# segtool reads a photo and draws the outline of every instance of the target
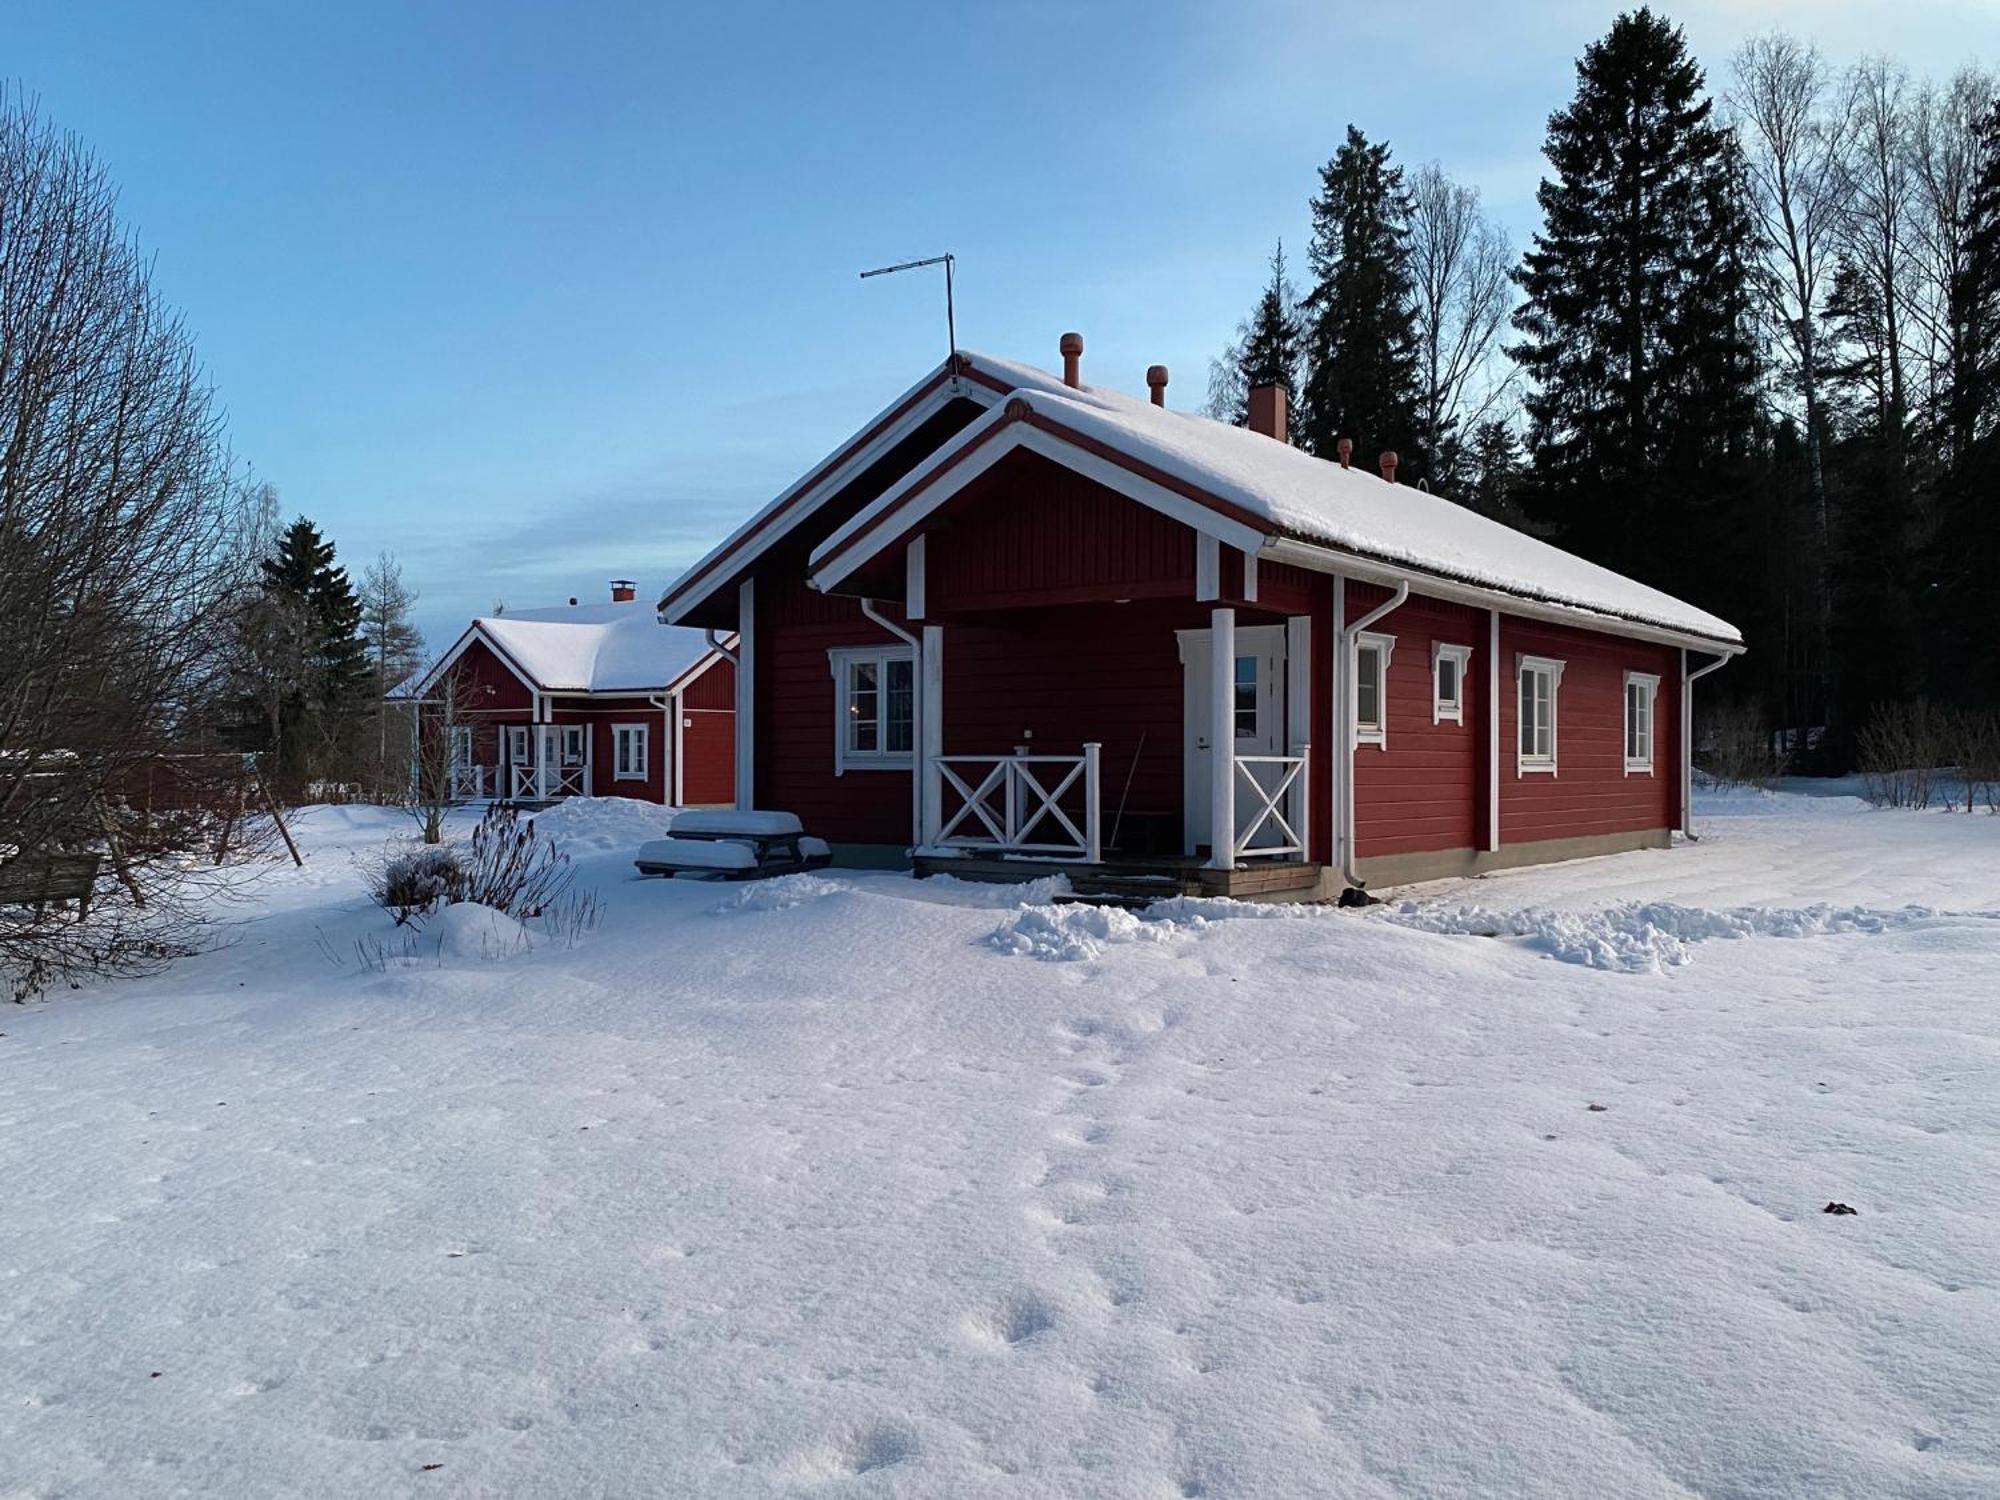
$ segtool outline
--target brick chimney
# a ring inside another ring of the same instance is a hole
[[[1348,437],[1340,437],[1337,442],[1337,451],[1340,467],[1346,469],[1351,468],[1351,460],[1354,444],[1353,440]]]
[[[615,603],[632,602],[636,597],[636,581],[622,579],[611,580],[611,600]]]
[[[1165,406],[1165,394],[1169,379],[1169,372],[1164,364],[1156,364],[1148,367],[1146,374],[1146,383],[1149,389],[1152,403],[1157,406]]]
[[[1248,413],[1247,424],[1249,429],[1283,442],[1288,440],[1287,417],[1288,391],[1283,385],[1258,385],[1248,391]]]
[[[1082,335],[1076,331],[1062,333],[1059,342],[1059,350],[1063,359],[1063,379],[1066,386],[1073,388],[1080,388],[1080,360],[1084,347]]]
[[[1388,482],[1392,484],[1396,483],[1396,472],[1399,461],[1397,453],[1393,450],[1384,450],[1380,455],[1378,461],[1382,477]]]

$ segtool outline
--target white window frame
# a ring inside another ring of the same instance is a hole
[[[1355,646],[1351,665],[1355,675],[1353,700],[1355,721],[1354,732],[1356,745],[1370,744],[1386,749],[1389,670],[1397,637],[1392,634],[1361,632],[1355,636]],[[1362,650],[1371,648],[1377,652],[1376,707],[1379,721],[1372,726],[1361,721],[1360,663]]]
[[[1462,725],[1464,721],[1466,670],[1473,653],[1472,646],[1434,642],[1432,649],[1431,678],[1433,691],[1433,725],[1449,722]],[[1439,666],[1446,659],[1455,663],[1455,697],[1447,702],[1439,690]]]
[[[916,713],[916,675],[913,649],[905,645],[830,648],[828,654],[834,688],[834,744],[836,777],[852,770],[910,770],[914,764],[914,746],[920,729]],[[850,671],[856,665],[872,663],[877,668],[878,716],[878,742],[887,740],[888,665],[893,661],[910,665],[912,692],[911,749],[903,751],[857,751],[850,749],[848,727],[851,721],[847,709]]]
[[[528,765],[533,763],[533,742],[531,726],[523,724],[510,724],[503,727],[508,765]]]
[[[453,768],[459,770],[469,769],[475,764],[476,742],[474,726],[463,723],[449,725],[449,760]]]
[[[1657,711],[1658,690],[1661,679],[1659,675],[1628,671],[1624,673],[1621,699],[1621,741],[1623,746],[1625,775],[1650,775],[1655,773],[1657,734]],[[1632,723],[1631,716],[1632,694],[1635,687],[1643,690],[1644,755],[1634,756],[1631,733]]]
[[[613,755],[613,781],[643,781],[647,778],[650,762],[650,725],[642,722],[614,723],[611,727]],[[636,736],[636,754],[633,759],[637,769],[625,769],[622,764],[625,758],[622,753],[623,741]]]
[[[1521,723],[1517,721],[1515,738],[1518,775],[1545,774],[1552,776],[1557,774],[1559,736],[1559,687],[1566,664],[1565,660],[1523,654],[1516,657],[1515,694],[1518,721],[1523,680],[1530,674],[1545,675],[1549,680],[1548,702],[1549,706],[1549,741],[1547,754],[1525,752],[1521,748]]]

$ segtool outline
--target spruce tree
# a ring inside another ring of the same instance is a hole
[[[1300,391],[1304,361],[1303,334],[1296,293],[1288,274],[1282,242],[1278,243],[1270,260],[1268,280],[1253,312],[1238,327],[1237,338],[1211,366],[1207,414],[1217,420],[1243,426],[1248,417],[1248,392],[1254,385],[1282,384],[1296,401]],[[1296,442],[1296,425],[1288,430]]]
[[[1428,474],[1427,456],[1416,448],[1416,412],[1418,407],[1417,344],[1406,250],[1410,204],[1401,169],[1390,165],[1388,146],[1372,143],[1350,124],[1344,144],[1321,171],[1321,187],[1311,206],[1313,230],[1308,261],[1315,282],[1304,303],[1307,371],[1298,425],[1302,447],[1331,458],[1341,436],[1354,439],[1356,459],[1372,469],[1380,450],[1396,449],[1403,461],[1402,478],[1412,482]]]
[[[362,637],[362,607],[344,568],[335,563],[335,549],[305,517],[299,517],[279,538],[272,555],[264,560],[258,627],[267,638],[276,636],[280,644],[261,651],[268,671],[279,679],[264,686],[280,776],[289,782],[348,775],[354,768],[360,726],[369,702],[371,677],[368,642]]]
[[[1526,297],[1514,320],[1525,340],[1511,351],[1530,377],[1528,509],[1573,551],[1731,614],[1754,597],[1756,565],[1742,553],[1741,515],[1757,426],[1755,346],[1751,336],[1750,218],[1740,160],[1729,133],[1712,119],[1702,74],[1677,27],[1645,8],[1621,16],[1577,63],[1578,89],[1570,106],[1551,118],[1544,151],[1554,172],[1538,189],[1545,222],[1517,277]]]

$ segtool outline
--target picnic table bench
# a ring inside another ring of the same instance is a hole
[[[76,900],[79,920],[86,917],[103,856],[94,852],[21,854],[0,865],[0,905],[33,906],[39,913],[52,901]]]
[[[642,874],[670,876],[686,873],[728,880],[752,879],[825,867],[831,860],[830,847],[822,840],[805,835],[797,817],[791,813],[723,810],[692,810],[676,816],[668,837],[641,845],[634,863]]]

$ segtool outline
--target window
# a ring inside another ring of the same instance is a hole
[[[1519,710],[1517,772],[1555,774],[1557,735],[1556,696],[1565,663],[1560,660],[1521,655],[1517,660]]]
[[[513,765],[524,765],[530,763],[530,734],[529,727],[525,725],[510,725],[505,728],[508,762]]]
[[[1627,672],[1624,676],[1624,766],[1627,774],[1652,774],[1654,767],[1654,709],[1660,677],[1656,675]]]
[[[649,726],[645,724],[615,724],[612,728],[614,759],[613,773],[616,780],[642,780],[647,776],[649,747]]]
[[[454,768],[462,769],[470,767],[474,762],[474,731],[471,725],[455,725],[450,727],[450,760]]]
[[[1464,682],[1466,667],[1472,652],[1469,646],[1434,643],[1432,650],[1433,702],[1433,723],[1452,722],[1462,724],[1464,720]]]
[[[885,648],[840,648],[829,652],[836,688],[836,774],[852,769],[908,768],[912,763],[915,728],[914,720],[915,678],[912,652],[906,647]]]
[[[1372,743],[1386,748],[1386,701],[1387,673],[1396,637],[1363,632],[1356,637],[1355,666],[1355,692],[1356,740],[1360,743]]]
[[[1258,713],[1258,658],[1254,656],[1239,656],[1235,662],[1233,707],[1235,736],[1239,739],[1255,739],[1259,734]]]

